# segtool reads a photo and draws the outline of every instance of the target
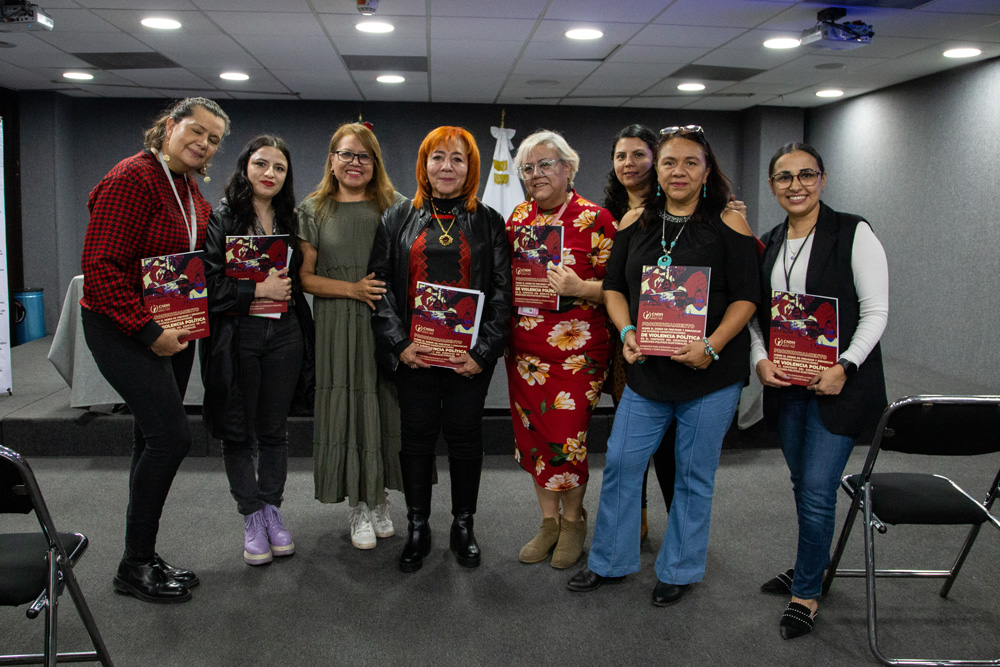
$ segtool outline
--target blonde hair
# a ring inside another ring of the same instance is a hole
[[[308,195],[305,199],[316,199],[317,213],[324,214],[327,208],[336,204],[334,196],[339,190],[339,184],[330,166],[330,157],[344,136],[353,135],[373,157],[373,174],[365,189],[366,199],[374,203],[380,215],[393,204],[395,191],[390,179],[385,169],[380,146],[375,134],[362,124],[353,122],[340,125],[331,138],[324,168],[324,176],[313,192]]]
[[[580,159],[578,153],[570,147],[564,138],[557,132],[546,130],[539,130],[525,138],[519,146],[514,161],[514,170],[524,164],[528,154],[540,145],[549,147],[556,151],[569,168],[568,187],[574,188],[574,179],[579,169]]]

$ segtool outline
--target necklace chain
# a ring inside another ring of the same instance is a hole
[[[675,216],[669,213],[664,205],[664,210],[659,214],[662,220],[661,229],[661,248],[663,253],[657,261],[657,265],[661,268],[666,268],[672,265],[672,261],[671,254],[686,226],[692,215],[684,216]],[[676,224],[681,224],[681,227],[668,246],[665,233],[667,221]]]
[[[441,230],[442,234],[439,238],[439,243],[444,246],[450,245],[454,239],[449,233],[457,220],[457,216],[453,217],[450,225],[445,229],[441,220],[438,216],[438,212],[435,205],[432,203],[431,210],[432,208],[432,215]]]

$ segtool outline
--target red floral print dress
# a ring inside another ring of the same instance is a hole
[[[553,492],[569,490],[587,482],[589,476],[586,441],[592,411],[599,401],[608,366],[610,346],[606,314],[603,307],[584,300],[563,298],[560,311],[542,309],[537,316],[513,315],[511,339],[505,357],[512,417],[516,443],[515,458],[525,470],[533,474],[538,485]],[[617,225],[610,212],[571,191],[567,205],[559,219],[554,219],[556,211],[539,212],[535,202],[524,202],[515,209],[506,225],[512,244],[514,228],[519,225],[563,225],[563,264],[585,280],[603,280]]]

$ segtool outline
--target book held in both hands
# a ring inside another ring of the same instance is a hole
[[[469,350],[475,345],[486,296],[481,291],[447,286],[423,282],[417,282],[414,307],[411,313],[410,340],[417,345],[430,349],[422,358],[430,365],[457,369],[460,365],[450,362],[449,358],[459,356]]]
[[[771,322],[769,336],[769,359],[779,368],[790,376],[788,381],[795,385],[807,386],[810,380],[818,373],[833,366],[839,357],[838,323],[838,302],[836,298],[784,291],[773,290],[771,296]]]
[[[563,227],[559,225],[519,225],[514,228],[512,252],[513,305],[521,309],[535,309],[534,315],[539,308],[559,310],[559,296],[551,287],[548,280],[547,270],[561,264],[563,249]]]
[[[196,251],[141,259],[141,277],[143,288],[143,303],[158,324],[165,329],[185,329],[191,332],[186,340],[194,340],[209,336],[207,285],[205,278],[204,251]]]
[[[645,265],[642,270],[636,337],[643,354],[657,356],[672,356],[688,343],[701,341],[705,338],[711,267],[691,266],[669,266]]]
[[[280,271],[289,265],[291,254],[291,248],[288,235],[273,235],[269,236],[226,236],[226,276],[235,279],[246,279],[262,283],[270,274]],[[277,319],[282,313],[287,312],[288,302],[257,297],[251,304],[249,314]]]

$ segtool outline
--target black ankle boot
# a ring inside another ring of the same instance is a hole
[[[455,517],[451,528],[450,541],[450,550],[455,553],[457,562],[463,567],[472,568],[479,567],[481,560],[481,553],[474,534],[473,528],[474,520],[472,514],[461,514]]]
[[[157,566],[152,558],[144,560],[128,557],[122,559],[113,582],[115,589],[120,592],[130,594],[145,602],[158,603],[181,603],[191,599],[191,594],[185,586],[166,576]]]
[[[431,532],[428,520],[431,506],[431,493],[434,465],[434,455],[410,455],[400,452],[400,459],[404,493],[408,510],[408,537],[399,558],[399,569],[404,572],[415,572],[421,568],[423,558],[429,554],[431,547]]]

